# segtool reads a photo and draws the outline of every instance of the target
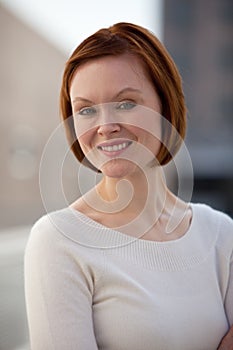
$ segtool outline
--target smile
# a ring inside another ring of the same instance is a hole
[[[110,152],[114,152],[125,149],[127,147],[132,143],[130,142],[123,142],[123,143],[115,145],[103,146],[99,146],[98,148],[104,151]]]

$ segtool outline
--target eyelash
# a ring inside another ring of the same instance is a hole
[[[81,108],[77,113],[77,114],[86,116],[91,115],[92,115],[94,114],[89,112],[91,111],[95,113],[97,112],[96,109],[97,108],[92,107],[83,107],[85,108]]]
[[[133,109],[136,105],[136,103],[132,101],[124,101],[117,103],[115,108],[118,110],[125,110],[127,111]],[[91,106],[89,107],[84,107],[80,109],[77,113],[78,115],[85,116],[89,116],[97,113],[97,109],[95,107],[91,107]]]
[[[118,104],[116,108],[118,109],[129,110],[135,107],[136,105],[136,103],[132,101],[125,101],[121,102]],[[123,105],[123,107],[125,106],[127,105],[131,108],[121,108]]]

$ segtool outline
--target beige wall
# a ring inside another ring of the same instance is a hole
[[[0,197],[0,227],[30,224],[36,220],[45,210],[42,204],[39,188],[38,176],[39,164],[42,152],[49,136],[59,122],[58,100],[61,77],[66,57],[50,44],[0,6],[0,17],[1,29],[0,33],[1,49],[1,56],[0,75],[1,79],[0,96],[0,150],[1,168]],[[72,194],[72,187],[69,182],[75,176],[70,174],[69,167],[66,171],[69,175],[67,179],[67,192]],[[55,205],[59,206],[59,199],[56,203],[56,187],[50,195],[55,198]],[[56,159],[56,149],[52,156],[51,163]],[[49,175],[52,169],[48,169],[48,181],[53,175]]]

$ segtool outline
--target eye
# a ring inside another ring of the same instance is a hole
[[[96,114],[97,112],[97,111],[95,107],[83,107],[85,108],[81,108],[77,113],[78,115],[90,117]]]
[[[129,110],[133,109],[136,105],[137,104],[131,101],[123,101],[125,102],[121,102],[117,104],[116,108],[119,110]]]

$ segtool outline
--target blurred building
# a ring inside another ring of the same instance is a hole
[[[66,58],[64,54],[7,11],[4,7],[0,6],[0,17],[1,29],[0,33],[1,49],[1,59],[0,72],[1,80],[0,103],[0,155],[1,159],[0,220],[1,228],[23,225],[30,225],[46,211],[42,204],[39,184],[39,169],[42,152],[51,134],[60,122],[59,111],[59,92],[62,72]],[[54,204],[54,210],[58,206],[57,193],[52,176],[59,177],[60,174],[51,174],[51,170],[59,152],[60,142],[57,146],[50,158],[50,167],[44,170],[48,184],[50,183],[51,194]],[[70,193],[72,185],[68,185]]]
[[[233,117],[232,113],[233,109],[233,2],[229,0],[197,0],[193,1],[179,0],[164,0],[164,42],[169,51],[177,64],[183,79],[183,83],[188,109],[188,132],[186,141],[193,163],[195,179],[194,185],[193,202],[205,202],[228,213],[233,216]]]
[[[39,172],[41,157],[45,146],[51,134],[56,128],[60,121],[58,103],[61,76],[66,58],[64,54],[40,36],[0,5],[0,26],[1,56],[0,75],[1,79],[0,96],[0,156],[1,162],[0,171],[1,175],[0,188],[0,324],[0,350],[14,349],[29,350],[28,337],[28,329],[25,310],[24,290],[23,263],[24,250],[32,224],[47,211],[41,200],[41,189],[39,185]],[[43,169],[43,182],[49,188],[53,209],[62,205],[57,193],[56,180],[62,175],[53,167],[60,155],[60,150],[63,139],[60,132],[52,151],[48,152],[47,163],[48,167]],[[67,170],[63,174],[64,188],[68,196],[74,192],[74,186],[72,182],[76,174],[72,170],[70,166],[72,162],[66,157]]]

